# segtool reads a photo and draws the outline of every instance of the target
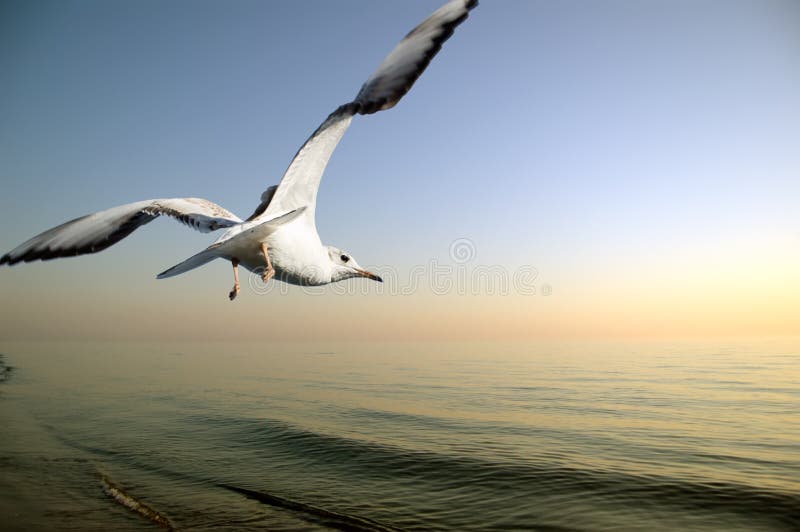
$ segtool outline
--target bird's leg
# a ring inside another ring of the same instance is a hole
[[[266,244],[263,241],[261,244],[261,250],[264,256],[266,263],[266,267],[262,274],[262,282],[266,283],[274,276],[275,272],[272,266],[269,256]]]
[[[238,275],[238,269],[239,261],[236,259],[230,259],[233,267],[234,279],[235,283],[233,288],[229,294],[229,298],[232,302],[235,299],[240,291],[240,285]]]

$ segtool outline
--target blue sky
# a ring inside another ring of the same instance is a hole
[[[464,236],[475,242],[480,263],[507,265],[533,264],[562,297],[561,306],[600,305],[607,294],[586,292],[601,285],[632,297],[661,279],[701,287],[719,279],[720,264],[733,286],[773,278],[783,286],[787,313],[795,308],[800,289],[791,269],[800,265],[800,148],[800,3],[790,0],[621,1],[483,1],[439,54],[409,94],[394,110],[356,119],[332,159],[320,190],[317,220],[323,241],[351,251],[362,264],[408,267],[447,255],[449,243]],[[399,39],[441,3],[437,1],[372,2],[368,1],[203,1],[161,2],[4,2],[0,8],[0,176],[2,180],[0,247],[7,250],[40,231],[85,213],[144,198],[204,196],[245,217],[264,188],[277,182],[295,151],[331,110],[354,97],[360,85]],[[121,306],[142,297],[157,302],[204,290],[228,312],[229,267],[220,263],[176,281],[154,281],[155,274],[207,245],[212,240],[167,221],[157,221],[101,255],[0,271],[0,287],[8,299],[34,305],[85,301],[87,285],[114,287]]]

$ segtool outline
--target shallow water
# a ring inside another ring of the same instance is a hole
[[[16,367],[0,385],[0,511],[4,530],[135,530],[171,526],[177,529],[280,530],[790,530],[800,528],[800,343],[763,341],[650,344],[288,344],[2,343],[3,364]],[[149,509],[163,521],[131,508],[138,504]]]

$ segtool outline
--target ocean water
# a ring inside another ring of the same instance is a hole
[[[514,344],[397,343],[303,344],[0,343],[0,527],[4,530],[143,530],[165,528],[200,530],[800,530],[800,342],[757,342]]]

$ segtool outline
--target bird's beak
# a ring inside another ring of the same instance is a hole
[[[354,269],[358,276],[361,276],[382,283],[383,281],[381,277],[365,270],[356,268]]]

